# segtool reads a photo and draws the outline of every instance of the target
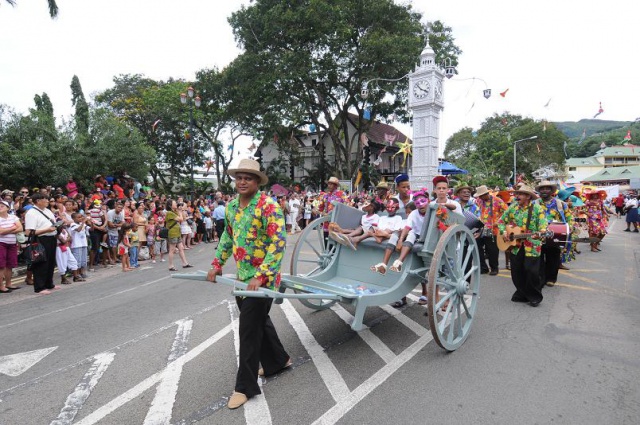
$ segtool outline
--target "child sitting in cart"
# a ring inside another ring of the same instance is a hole
[[[398,199],[392,198],[387,201],[385,207],[388,214],[380,217],[377,226],[373,226],[366,232],[359,236],[352,236],[348,238],[351,243],[346,244],[356,250],[357,250],[357,244],[366,239],[374,239],[379,244],[380,244],[389,239],[395,234],[397,239],[397,234],[401,231],[404,226],[404,221],[401,216],[397,215],[396,213],[399,208],[399,203]]]
[[[362,208],[365,213],[361,219],[361,225],[354,229],[343,229],[338,226],[337,223],[329,223],[329,237],[341,244],[349,247],[354,250],[357,249],[352,238],[361,236],[366,234],[368,238],[368,233],[377,227],[380,217],[377,213],[383,207],[378,201],[372,200],[374,201],[366,201]],[[365,238],[357,240],[360,241]]]

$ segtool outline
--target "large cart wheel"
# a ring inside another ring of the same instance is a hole
[[[290,274],[294,276],[312,277],[327,268],[336,258],[338,247],[336,242],[329,238],[325,239],[323,228],[324,223],[330,221],[330,216],[324,216],[313,221],[304,229],[294,247],[290,264]],[[301,304],[313,309],[320,310],[328,309],[338,301],[334,300],[311,299],[300,299]],[[305,292],[293,289],[295,293]]]
[[[449,228],[441,235],[433,255],[428,277],[428,310],[430,326],[434,339],[438,345],[449,351],[453,351],[462,345],[468,336],[476,312],[480,278],[480,260],[478,248],[472,233],[463,225],[454,225]]]

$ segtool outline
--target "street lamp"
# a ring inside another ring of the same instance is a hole
[[[189,129],[188,138],[190,142],[190,167],[191,181],[190,185],[191,189],[191,200],[194,201],[195,199],[194,174],[194,163],[195,159],[194,154],[193,127],[193,107],[201,107],[201,99],[198,95],[194,98],[195,93],[193,87],[189,86],[186,93],[180,93],[180,100],[182,104],[189,105]]]
[[[537,135],[514,141],[513,158],[513,183],[515,188],[515,186],[517,181],[516,166],[516,153],[517,143],[522,141],[531,140],[537,139]]]

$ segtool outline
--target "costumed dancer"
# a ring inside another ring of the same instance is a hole
[[[475,193],[476,203],[480,212],[480,219],[484,226],[482,233],[477,240],[480,256],[481,273],[485,274],[496,275],[499,273],[499,250],[495,239],[499,232],[498,225],[498,220],[508,208],[507,204],[500,198],[492,195],[486,186],[482,185],[477,188]],[[487,259],[489,263],[488,268],[486,263]]]
[[[606,198],[606,192],[601,190],[597,191],[587,193],[587,199],[586,206],[589,237],[599,238],[597,242],[591,242],[591,252],[598,252],[602,251],[599,247],[600,242],[608,232],[608,215],[603,204],[603,198]]]
[[[508,224],[518,226],[526,233],[531,233],[531,236],[524,240],[520,246],[513,247],[510,252],[511,276],[516,290],[512,296],[511,301],[516,302],[527,302],[532,306],[538,306],[543,298],[540,285],[540,258],[543,241],[538,237],[538,233],[546,231],[547,227],[547,222],[544,208],[538,204],[530,201],[537,199],[536,193],[529,187],[521,184],[514,192],[517,202],[513,203],[503,214],[498,222],[498,227],[505,242],[510,241],[505,231]]]

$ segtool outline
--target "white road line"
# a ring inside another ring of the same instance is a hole
[[[127,391],[96,410],[75,424],[78,425],[84,425],[95,424],[117,409],[140,395],[157,383],[163,378],[164,374],[168,367],[155,373]],[[230,332],[232,327],[230,323],[212,336],[181,357],[174,361],[179,362],[183,365],[191,361]]]
[[[178,326],[173,344],[167,360],[167,367],[161,381],[156,390],[155,396],[150,408],[147,413],[144,423],[146,425],[162,425],[169,424],[171,418],[180,379],[184,363],[175,361],[186,353],[188,346],[188,342],[193,323],[193,320],[181,320],[177,322]]]
[[[424,335],[427,329],[422,326],[418,323],[404,315],[398,310],[390,306],[386,305],[378,306],[411,330],[417,335],[420,336]]]
[[[12,323],[0,325],[0,329],[7,327],[11,327],[18,324],[29,321],[37,319],[75,308],[92,303],[98,302],[108,298],[112,297],[144,287],[158,282],[167,279],[171,278],[171,276],[165,276],[165,277],[151,281],[141,285],[133,287],[111,294],[99,298],[95,298],[90,301],[75,304],[68,307],[45,313],[38,315],[30,316],[26,318]]]
[[[343,399],[349,395],[349,390],[346,383],[337,369],[323,349],[313,336],[306,324],[292,305],[286,298],[281,305],[281,308],[305,348],[313,360],[320,375],[332,396],[336,402]]]
[[[396,357],[395,353],[374,334],[373,334],[369,328],[365,326],[365,329],[359,332],[358,335],[374,352],[380,356],[385,363],[388,363]],[[347,324],[351,325],[354,319],[354,317],[340,305],[336,304],[330,308]]]
[[[420,338],[372,376],[364,382],[348,395],[340,400],[335,406],[330,409],[313,423],[313,425],[327,425],[334,424],[339,421],[342,417],[367,396],[383,383],[394,373],[407,362],[412,359],[415,355],[433,339],[432,334],[426,333]]]
[[[64,406],[56,419],[51,422],[50,425],[68,425],[72,423],[77,413],[82,407],[90,395],[93,389],[96,385],[115,357],[115,353],[109,352],[96,355],[95,361],[83,377],[75,389],[67,398]]]
[[[264,392],[252,398],[249,402],[244,405],[244,413],[246,424],[251,425],[255,424],[260,425],[272,425],[272,419],[269,407]],[[232,328],[234,336],[234,345],[236,353],[236,364],[239,364],[240,343],[239,330],[239,321],[236,316],[237,307],[231,302],[229,304],[229,311],[232,322]],[[258,377],[258,383],[262,391],[262,379]]]

